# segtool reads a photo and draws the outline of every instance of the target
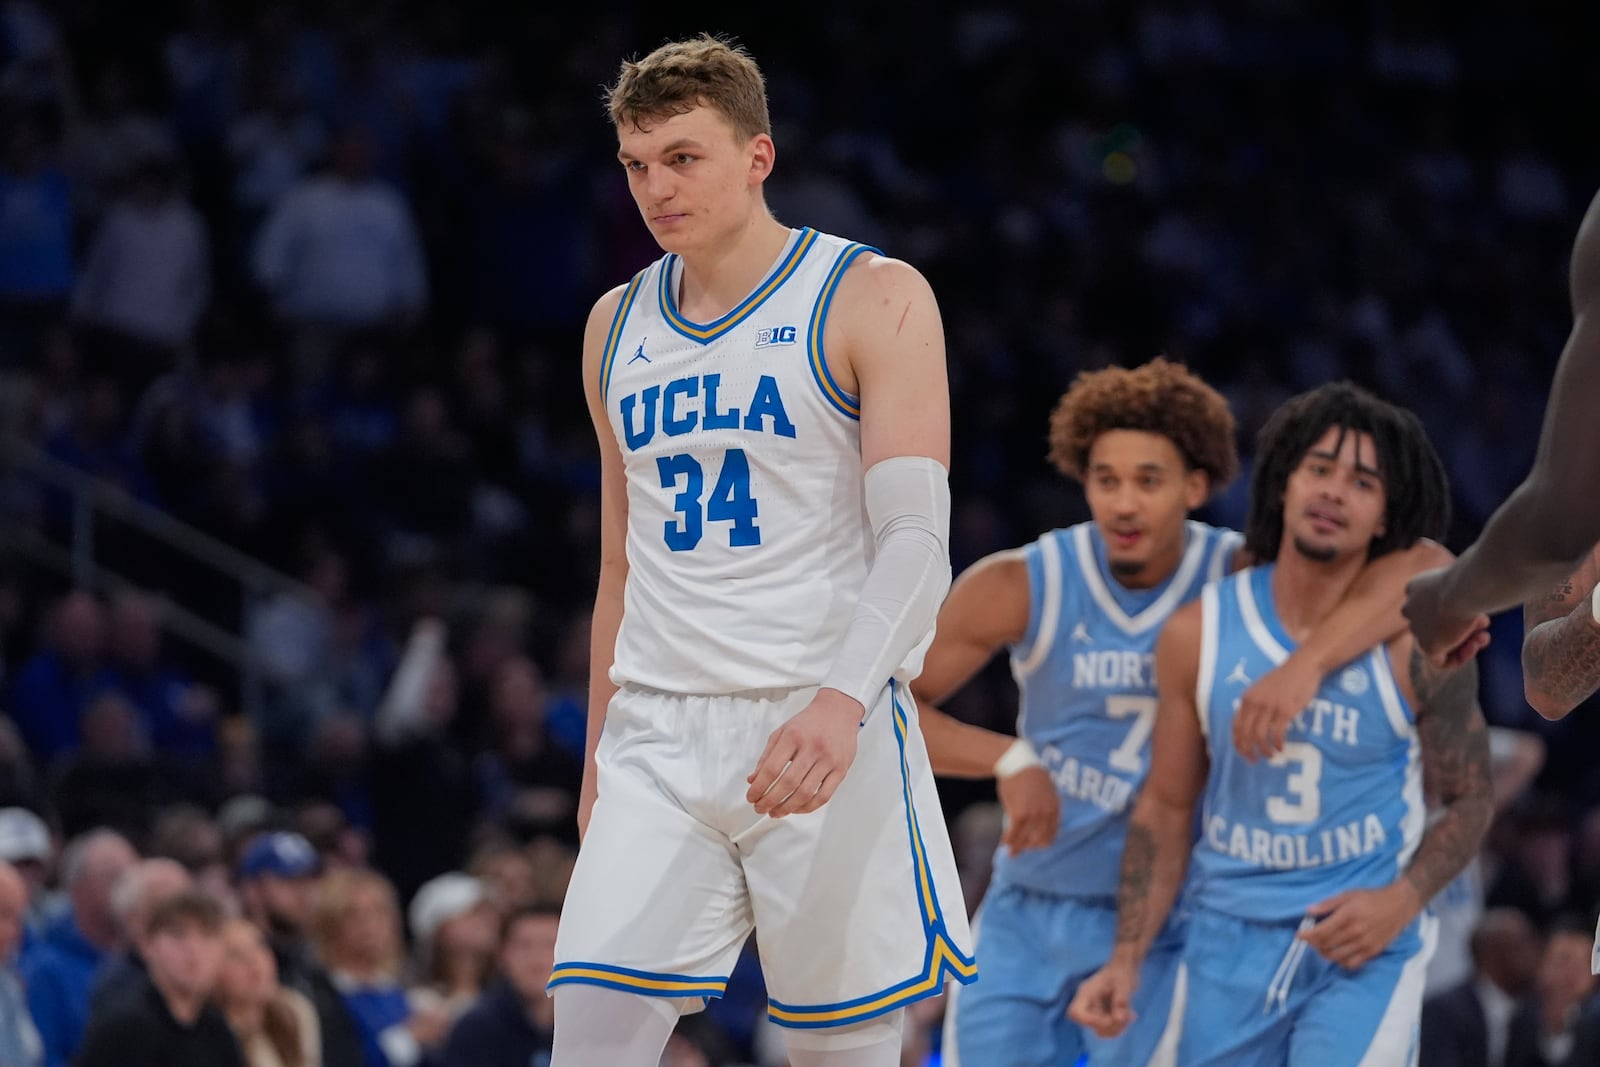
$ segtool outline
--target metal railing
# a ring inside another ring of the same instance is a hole
[[[102,594],[115,595],[140,589],[139,583],[106,567],[96,555],[96,529],[109,518],[128,525],[198,566],[203,566],[238,583],[241,624],[247,623],[260,599],[278,594],[315,602],[318,597],[309,587],[125,492],[119,487],[52,458],[27,441],[10,435],[0,438],[0,469],[7,468],[69,498],[72,516],[64,544],[0,511],[0,545],[9,545],[32,561],[71,580],[75,586]],[[266,677],[262,662],[241,636],[164,597],[156,601],[162,625],[177,636],[234,668],[240,676],[240,708],[254,719],[264,703]]]

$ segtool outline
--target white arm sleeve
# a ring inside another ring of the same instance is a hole
[[[920,673],[923,655],[931,642],[937,613],[951,582],[948,543],[950,497],[947,472],[941,463],[926,457],[900,455],[875,464],[864,476],[865,506],[877,549],[851,620],[832,665],[822,683],[859,701],[868,710],[892,676],[906,682]]]

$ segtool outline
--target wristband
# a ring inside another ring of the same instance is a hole
[[[1594,589],[1591,595],[1591,614],[1597,624],[1600,624],[1600,584],[1597,584]]]
[[[1031,767],[1042,766],[1042,761],[1031,742],[1023,738],[1017,738],[996,762],[993,769],[994,777],[998,780],[1003,780]]]

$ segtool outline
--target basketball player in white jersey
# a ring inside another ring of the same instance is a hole
[[[854,243],[776,222],[762,197],[775,157],[761,72],[744,50],[707,36],[669,44],[623,67],[609,101],[628,184],[646,224],[667,255],[595,305],[586,332],[583,375],[602,454],[602,565],[594,613],[588,746],[580,814],[582,846],[563,912],[553,973],[555,1067],[654,1067],[678,1016],[721,994],[743,941],[754,927],[770,997],[769,1016],[786,1030],[793,1067],[898,1067],[903,1006],[977,975],[954,863],[906,680],[916,674],[948,582],[948,393],[940,312],[925,280],[911,267]]]

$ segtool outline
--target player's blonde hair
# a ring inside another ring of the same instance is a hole
[[[645,129],[649,125],[704,105],[717,109],[730,123],[739,141],[771,132],[764,77],[754,59],[743,47],[727,39],[703,33],[695,37],[662,45],[640,60],[623,62],[617,81],[606,93],[611,122],[619,129],[630,127]]]

